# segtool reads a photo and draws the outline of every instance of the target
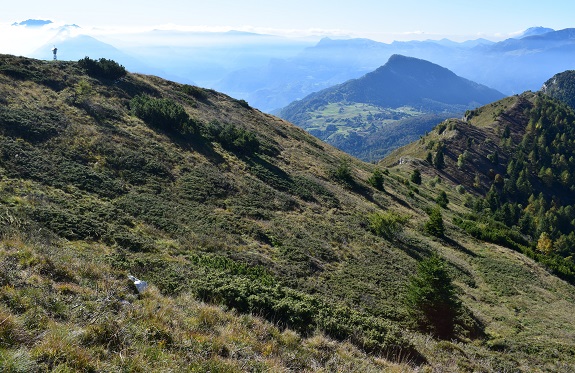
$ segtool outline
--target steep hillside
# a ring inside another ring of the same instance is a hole
[[[3,371],[349,371],[565,371],[574,364],[575,294],[573,287],[549,273],[544,266],[503,246],[476,240],[451,222],[467,210],[445,176],[423,173],[421,183],[402,168],[386,170],[350,158],[288,123],[217,92],[141,75],[128,74],[112,61],[46,62],[0,55],[0,275],[0,366]],[[126,276],[130,274],[148,282],[150,288],[140,295]],[[448,209],[440,211],[433,207],[441,191],[448,192]]]
[[[570,70],[555,75],[543,84],[542,91],[547,95],[565,103],[575,110],[575,70]]]
[[[575,156],[571,144],[575,139],[575,114],[572,109],[542,93],[527,93],[512,97],[466,113],[464,120],[448,120],[437,126],[434,131],[417,142],[396,151],[383,162],[390,165],[419,159],[427,168],[433,167],[456,185],[460,185],[462,192],[470,191],[464,203],[474,211],[458,220],[457,224],[469,233],[479,238],[493,241],[517,250],[544,263],[559,276],[573,283],[575,279],[575,266],[572,258],[575,223],[575,200],[572,193],[575,188],[572,172],[575,168]]]
[[[385,65],[362,77],[315,93],[301,100],[293,102],[278,113],[281,117],[298,125],[323,140],[353,155],[368,161],[377,160],[367,157],[381,154],[415,140],[445,118],[461,116],[465,110],[495,101],[505,96],[500,92],[459,77],[447,69],[423,60],[394,54]],[[396,141],[386,146],[390,139],[387,135],[393,132],[406,133],[404,136],[392,136]],[[376,143],[380,141],[384,141],[380,148]],[[393,123],[393,131],[387,127]]]

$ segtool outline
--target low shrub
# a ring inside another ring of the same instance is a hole
[[[98,60],[94,60],[88,57],[86,57],[78,61],[78,65],[83,69],[91,76],[96,78],[100,78],[112,80],[116,80],[124,77],[127,73],[126,69],[121,65],[114,61],[110,59],[101,58]]]
[[[22,108],[0,108],[0,126],[5,134],[12,137],[18,137],[31,142],[36,142],[45,141],[59,134],[67,125],[67,120],[61,116],[56,112],[46,108],[42,109],[36,107],[34,110]]]
[[[331,170],[330,171],[330,175],[332,179],[340,183],[349,188],[352,188],[355,184],[351,171],[350,161],[346,159],[341,159],[337,167]]]
[[[391,356],[406,354],[418,359],[419,355],[414,348],[389,321],[357,311],[342,305],[336,306],[327,303],[315,296],[276,284],[271,286],[239,276],[222,276],[214,274],[194,279],[190,286],[201,299],[226,305],[242,312],[250,312],[261,315],[280,324],[293,329],[305,335],[309,335],[317,329],[324,331],[328,336],[340,340],[349,340],[366,351],[380,353],[384,352]]]
[[[244,155],[248,155],[256,153],[260,150],[260,142],[256,136],[255,133],[232,124],[229,123],[222,126],[212,124],[211,129],[212,135],[225,149],[237,152]]]
[[[191,119],[182,106],[170,99],[164,98],[154,98],[147,95],[139,95],[130,100],[130,107],[132,114],[138,117],[151,126],[164,131],[181,135],[185,135],[195,133],[196,129],[195,123]]]
[[[376,169],[373,173],[368,180],[368,183],[378,190],[382,191],[383,189],[384,191],[384,180],[383,173],[378,169]]]
[[[202,101],[207,99],[208,95],[204,89],[194,86],[186,84],[185,84],[180,87],[180,91],[198,100]]]
[[[392,239],[396,237],[401,233],[406,223],[409,219],[408,217],[400,215],[392,211],[388,211],[384,212],[379,212],[370,214],[368,218],[369,220],[369,226],[372,232],[377,235],[384,237],[388,239]]]

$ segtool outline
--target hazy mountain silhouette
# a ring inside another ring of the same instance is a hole
[[[223,78],[216,86],[219,89],[245,99],[258,108],[268,111],[284,106],[297,99],[301,99],[308,94],[362,75],[377,68],[393,54],[399,54],[424,59],[448,68],[458,75],[496,89],[507,94],[521,93],[526,90],[538,90],[549,77],[559,72],[575,68],[575,62],[572,57],[575,52],[575,37],[573,29],[555,30],[540,27],[527,30],[524,35],[496,43],[480,40],[457,43],[445,40],[435,41],[418,41],[382,43],[366,39],[335,40],[327,38],[323,39],[316,45],[306,49],[297,56],[288,60],[273,60],[264,68],[254,69],[250,68],[234,72]]]
[[[301,100],[295,101],[278,112],[279,116],[305,129],[325,141],[355,156],[371,161],[398,147],[413,141],[436,125],[438,121],[453,116],[462,116],[464,111],[501,99],[506,95],[498,91],[458,76],[448,69],[425,60],[399,55],[392,55],[386,64],[358,79],[354,79],[310,95]],[[341,114],[333,114],[333,105],[338,107]],[[392,133],[387,130],[391,123],[395,123]],[[392,113],[389,109],[401,109]],[[354,112],[354,116],[350,117],[349,112]],[[326,128],[320,132],[317,128]]]

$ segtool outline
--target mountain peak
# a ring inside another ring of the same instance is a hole
[[[448,69],[429,61],[413,57],[398,54],[394,54],[388,59],[387,63],[379,68],[371,74],[386,74],[393,71],[394,74],[399,75],[408,76],[413,79],[423,82],[430,82],[430,80],[460,78]],[[369,73],[366,77],[370,75]]]
[[[531,27],[527,29],[517,37],[515,38],[519,39],[530,36],[542,35],[550,32],[554,32],[555,30],[551,28],[541,27],[543,26],[539,26],[535,27]]]
[[[410,61],[414,62],[417,61],[425,61],[414,57],[409,57],[404,55],[398,54],[393,54],[388,60],[388,62],[384,65],[392,65],[398,63],[405,63],[406,61]]]
[[[382,68],[399,67],[397,66],[404,67],[408,67],[411,69],[417,69],[422,68],[426,66],[430,67],[433,66],[440,69],[445,70],[449,70],[439,65],[433,63],[429,61],[423,59],[412,57],[399,54],[393,54],[388,60],[386,64],[381,67]]]
[[[353,155],[369,161],[374,160],[374,154],[381,154],[415,139],[440,121],[450,117],[461,117],[465,111],[502,98],[503,94],[495,90],[460,77],[446,68],[425,60],[394,53],[389,59],[386,64],[358,79],[354,79],[310,95],[303,99],[294,102],[279,112],[280,116],[306,129],[323,140]],[[384,141],[379,141],[380,135],[392,128],[394,133]]]

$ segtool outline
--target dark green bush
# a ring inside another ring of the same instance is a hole
[[[151,240],[139,235],[134,234],[124,229],[118,229],[117,231],[109,235],[108,235],[107,239],[110,243],[115,244],[124,249],[134,252],[144,252],[151,251],[153,247]]]
[[[193,168],[181,176],[176,183],[177,190],[182,198],[200,202],[222,198],[235,192],[236,188],[234,187],[232,179],[228,177],[220,170],[216,167],[209,164],[205,164]]]
[[[223,270],[229,274],[245,276],[264,285],[274,285],[276,281],[266,268],[259,265],[252,266],[220,255],[203,255],[191,254],[186,257],[193,263],[206,267],[219,270]]]
[[[212,133],[215,138],[225,149],[237,152],[241,154],[248,155],[257,153],[260,149],[260,143],[255,134],[255,133],[232,124],[229,123],[222,126],[216,125],[212,125]]]
[[[21,138],[30,142],[36,142],[45,141],[57,135],[68,125],[67,120],[59,115],[56,111],[36,108],[33,110],[21,108],[0,108],[0,127],[4,133],[8,136]]]
[[[422,181],[421,174],[421,173],[418,169],[414,169],[412,173],[411,172],[410,180],[415,184],[420,185]]]
[[[54,154],[48,150],[32,146],[24,141],[0,138],[0,160],[8,175],[15,177],[28,178],[60,188],[73,185],[82,190],[98,194],[105,197],[116,197],[124,192],[124,185],[107,172],[98,172],[88,165],[83,163],[82,154],[77,154],[78,159],[71,159],[70,155],[66,156]]]
[[[388,211],[384,212],[374,213],[369,215],[369,226],[372,231],[377,235],[384,237],[388,239],[392,239],[396,237],[403,229],[405,224],[408,220],[408,218],[400,215],[392,211]]]
[[[336,181],[350,188],[354,186],[355,184],[351,171],[351,167],[349,159],[340,159],[338,166],[334,169],[330,171],[331,177]]]
[[[30,214],[33,219],[45,226],[52,231],[62,237],[75,240],[82,239],[93,240],[101,238],[106,233],[106,224],[92,214],[83,214],[79,213],[75,214],[69,211],[52,207],[47,208],[36,208],[31,210]]]
[[[529,243],[520,233],[509,228],[502,223],[491,220],[484,220],[479,222],[472,220],[456,218],[452,221],[458,226],[474,237],[482,240],[494,243],[517,250],[522,251],[522,246],[527,246]]]
[[[78,61],[78,65],[87,72],[87,74],[91,76],[96,78],[100,78],[112,80],[116,80],[121,78],[125,76],[127,72],[123,66],[114,61],[103,58],[96,60],[90,59],[88,56]]]
[[[327,303],[312,295],[279,285],[267,286],[258,281],[254,281],[241,277],[226,277],[215,274],[196,279],[192,282],[191,287],[201,299],[225,304],[242,312],[251,312],[261,315],[282,325],[292,328],[305,335],[312,333],[318,328],[333,338],[340,340],[348,339],[366,351],[379,353],[384,352],[391,356],[402,354],[418,359],[419,355],[411,343],[404,339],[399,330],[395,329],[389,321],[353,310],[346,306],[335,306]]]
[[[242,99],[241,99],[239,100],[238,101],[238,102],[242,107],[247,108],[251,108],[249,104],[246,100]]]
[[[368,183],[378,190],[382,191],[384,188],[384,180],[383,173],[378,169],[376,169],[373,173],[368,180]]]
[[[147,95],[139,95],[130,100],[130,107],[132,114],[138,117],[151,126],[170,133],[182,135],[192,134],[196,130],[195,125],[183,107],[170,99],[162,98],[154,98]]]
[[[185,84],[180,87],[181,91],[186,94],[198,100],[202,101],[207,99],[208,95],[204,89],[194,86],[186,84]]]
[[[443,143],[440,143],[437,148],[437,150],[434,157],[433,158],[433,163],[434,167],[440,170],[444,168],[445,167],[444,152],[444,147]]]
[[[441,191],[436,199],[437,204],[441,207],[445,209],[447,208],[449,201],[447,195],[445,191]]]

